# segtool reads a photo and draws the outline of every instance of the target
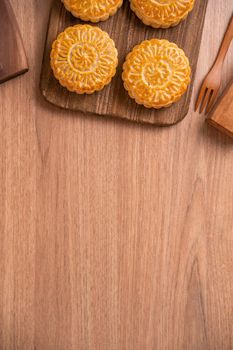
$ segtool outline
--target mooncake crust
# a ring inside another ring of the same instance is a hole
[[[177,45],[166,40],[152,39],[151,40],[147,40],[138,45],[129,53],[123,66],[123,72],[122,76],[125,88],[133,99],[139,104],[141,104],[148,108],[152,108],[159,109],[163,107],[168,107],[175,102],[179,100],[186,91],[190,81],[191,70],[188,58],[186,56],[183,50],[178,47]]]
[[[138,17],[142,20],[144,24],[151,26],[155,28],[166,28],[178,25],[181,21],[185,19],[192,10],[195,4],[195,0],[130,0],[131,9],[133,10]]]
[[[118,64],[118,53],[113,40],[109,36],[106,32],[97,27],[89,25],[74,25],[76,26],[66,28],[66,30],[58,35],[52,46],[51,56],[51,65],[55,78],[59,80],[60,84],[69,90],[78,94],[90,94],[96,91],[103,89],[106,85],[110,83],[116,72],[116,68]]]
[[[72,13],[72,15],[84,21],[90,21],[94,23],[107,20],[109,17],[114,15],[123,4],[123,0],[62,0],[67,10]]]

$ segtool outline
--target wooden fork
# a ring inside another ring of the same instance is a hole
[[[231,42],[233,38],[233,14],[230,23],[226,32],[223,40],[216,60],[212,68],[206,77],[201,87],[196,103],[195,108],[195,112],[200,105],[200,114],[205,108],[205,115],[209,112],[213,105],[218,95],[221,84],[222,70],[224,61]]]

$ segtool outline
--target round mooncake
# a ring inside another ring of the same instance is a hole
[[[62,0],[67,10],[71,12],[74,16],[83,20],[84,21],[98,22],[107,20],[110,16],[114,15],[121,6],[124,0]]]
[[[142,20],[144,24],[149,25],[155,28],[166,28],[177,25],[180,21],[186,18],[188,14],[193,8],[195,0],[130,0],[132,9],[138,17]]]
[[[190,81],[191,70],[188,58],[185,56],[184,51],[175,44],[165,40],[151,39],[153,40],[147,40],[136,46],[128,55],[124,64],[122,77],[123,79],[125,88],[128,92],[131,98],[135,99],[138,104],[141,104],[148,108],[153,108],[158,109],[163,107],[167,107],[178,100],[186,91]]]
[[[102,89],[105,85],[109,84],[112,78],[115,74],[118,63],[118,53],[114,43],[107,33],[101,30],[100,28],[88,25],[76,25],[72,27],[69,27],[59,35],[52,45],[51,58],[51,66],[55,76],[59,80],[60,84],[69,90],[81,94],[85,93],[89,94]]]

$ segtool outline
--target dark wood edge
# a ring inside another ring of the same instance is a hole
[[[6,78],[0,80],[0,84],[2,84],[6,82],[19,76],[20,75],[24,74],[29,71],[29,68],[24,68],[26,69],[23,69],[12,74]]]
[[[180,119],[173,123],[165,124],[166,123],[162,124],[157,123],[149,122],[138,120],[125,118],[124,116],[117,116],[110,114],[100,114],[92,112],[81,110],[82,109],[77,110],[71,109],[64,106],[60,106],[56,104],[53,103],[53,101],[49,100],[45,94],[44,94],[43,90],[40,84],[40,91],[42,96],[47,103],[60,110],[68,111],[74,114],[77,113],[87,114],[87,115],[101,118],[105,118],[105,117],[113,119],[124,122],[127,121],[130,123],[138,124],[155,127],[163,127],[168,128],[173,126],[179,123],[183,120],[184,120],[188,112],[185,112],[181,119]]]
[[[230,137],[232,139],[233,139],[233,135],[229,130],[225,128],[214,120],[213,119],[207,118],[206,121],[206,123],[213,127],[219,131]]]

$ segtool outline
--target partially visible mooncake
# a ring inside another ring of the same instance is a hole
[[[149,25],[155,28],[167,28],[171,26],[174,26],[180,23],[180,21],[184,20],[193,8],[195,0],[130,0],[132,9],[138,17],[142,20],[144,24]]]
[[[107,20],[110,16],[114,15],[121,6],[124,0],[62,0],[67,10],[71,12],[74,16],[83,20],[84,21],[98,22]]]
[[[136,102],[143,105],[148,108],[153,108],[158,109],[163,107],[167,107],[179,100],[181,96],[185,93],[190,82],[191,69],[188,58],[185,55],[184,51],[175,44],[165,40],[152,39],[144,41],[139,45],[136,46],[128,55],[124,64],[122,77],[124,82],[124,86],[131,98],[135,99]]]
[[[59,35],[52,45],[51,58],[51,65],[54,75],[59,81],[61,85],[65,87],[70,91],[76,92],[77,94],[81,94],[85,93],[89,94],[102,89],[105,85],[109,84],[112,78],[115,74],[118,63],[118,53],[114,43],[107,33],[97,27],[88,25],[76,25],[72,27],[69,27]]]

